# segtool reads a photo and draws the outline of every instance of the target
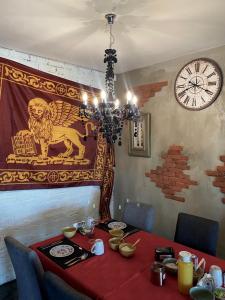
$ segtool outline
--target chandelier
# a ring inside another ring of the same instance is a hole
[[[121,105],[119,100],[120,99],[116,98],[114,82],[115,82],[114,66],[117,62],[117,57],[116,50],[111,48],[115,40],[115,39],[112,33],[112,26],[114,22],[116,15],[112,13],[105,15],[105,17],[109,26],[109,31],[110,37],[109,48],[105,50],[104,61],[106,65],[105,80],[105,91],[101,91],[100,99],[94,96],[91,102],[88,98],[87,92],[82,94],[83,103],[80,108],[80,116],[82,119],[86,118],[95,121],[97,124],[97,132],[102,133],[104,138],[106,138],[107,143],[111,144],[116,142],[118,139],[118,145],[121,145],[121,136],[124,123],[125,120],[129,120],[137,122],[140,117],[140,113],[137,104],[137,97],[127,90],[127,101],[125,105]],[[136,132],[133,134],[137,134]]]

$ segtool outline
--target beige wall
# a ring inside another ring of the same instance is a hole
[[[120,217],[121,213],[120,206],[123,208],[124,202],[128,199],[132,201],[150,203],[156,208],[156,219],[154,232],[173,240],[178,212],[182,212],[181,211],[220,221],[220,235],[219,240],[218,255],[225,258],[225,246],[224,242],[225,230],[225,206],[221,201],[223,195],[218,188],[212,186],[213,177],[209,177],[204,174],[206,169],[214,170],[217,165],[223,165],[219,158],[220,155],[225,155],[225,91],[224,86],[218,99],[209,107],[201,111],[189,111],[183,108],[176,102],[174,94],[174,81],[179,70],[190,60],[201,57],[206,57],[216,60],[225,75],[225,47],[220,47],[212,50],[187,56],[167,62],[161,63],[151,67],[135,70],[119,76],[117,83],[123,83],[118,86],[121,97],[125,94],[124,83],[133,86],[167,80],[169,85],[165,87],[145,104],[143,111],[151,113],[151,158],[141,158],[128,156],[128,130],[126,125],[123,135],[123,143],[122,147],[116,147],[116,175],[114,192],[115,210],[116,217]],[[145,172],[162,165],[163,160],[160,157],[162,153],[167,151],[171,144],[182,145],[184,148],[183,154],[189,156],[190,171],[185,171],[186,174],[190,174],[191,179],[198,181],[199,185],[191,187],[179,194],[185,197],[186,201],[182,203],[172,200],[166,199],[160,189],[145,176]]]

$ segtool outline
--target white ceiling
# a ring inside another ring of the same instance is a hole
[[[115,40],[114,46],[117,50],[119,63],[115,66],[117,73],[153,64],[198,51],[225,45],[225,0],[219,0],[98,0],[0,0],[0,46],[13,49],[78,65],[99,70],[105,70],[103,61],[104,49],[108,47],[109,36],[104,15],[114,11],[118,16],[113,29]]]

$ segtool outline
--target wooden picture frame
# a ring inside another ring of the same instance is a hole
[[[136,122],[130,121],[129,124],[129,149],[128,153],[130,156],[149,157],[150,157],[151,151],[150,147],[151,145],[150,141],[151,129],[151,117],[150,113],[141,113],[141,117],[140,121],[135,123]],[[136,131],[136,136],[135,134]]]

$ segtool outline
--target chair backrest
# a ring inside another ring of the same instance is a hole
[[[44,271],[41,263],[36,253],[12,237],[7,236],[4,240],[15,271],[18,291],[19,300],[44,300],[43,289],[43,279]]]
[[[142,203],[138,205],[136,204],[138,203],[131,202],[127,202],[125,206],[123,216],[123,221],[128,224],[132,225],[145,231],[151,232],[152,231],[155,217],[155,211],[153,207],[153,206],[146,204]]]
[[[217,221],[212,220],[196,216],[184,213],[179,213],[177,221],[176,230],[175,234],[174,241],[190,247],[215,256],[216,252],[218,237],[219,229],[219,225]]]
[[[49,271],[44,273],[44,284],[48,299],[49,300],[90,300],[92,299],[85,295],[80,293],[74,289],[64,281],[52,272]]]

